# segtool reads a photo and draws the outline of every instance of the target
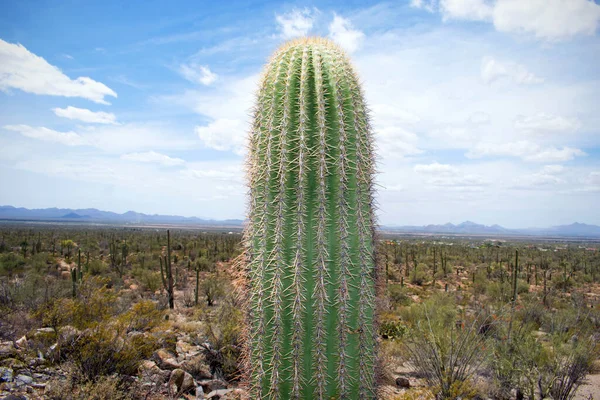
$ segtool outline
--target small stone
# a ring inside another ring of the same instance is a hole
[[[19,386],[28,385],[32,383],[33,382],[33,378],[30,376],[22,374],[18,374],[15,379],[15,383]]]
[[[219,400],[220,400],[230,392],[234,389],[220,389],[210,392],[206,397],[206,399]]]
[[[221,380],[217,379],[210,379],[206,380],[207,379],[199,381],[198,380],[198,385],[202,387],[205,392],[209,393],[216,390],[223,389],[227,389],[227,383]]]
[[[196,389],[196,400],[204,400],[204,391],[202,387],[203,386],[197,386]]]
[[[26,397],[22,395],[14,394],[10,394],[7,396],[2,398],[2,400],[27,400],[27,397]]]
[[[398,377],[395,382],[396,382],[396,385],[401,388],[410,388],[410,382],[408,378],[402,377]]]
[[[163,348],[158,350],[154,353],[153,358],[161,369],[165,369],[172,370],[181,368],[181,365],[177,361],[175,356],[167,350]]]
[[[0,359],[2,359],[12,357],[16,355],[17,351],[12,341],[8,341],[6,342],[0,342]]]
[[[13,370],[10,368],[4,367],[0,367],[0,382],[12,382],[13,378]]]
[[[193,378],[190,374],[186,372],[181,369],[174,369],[171,373],[169,380],[168,386],[172,391],[178,395],[190,392],[196,388],[196,384]]]
[[[16,346],[21,349],[26,349],[28,346],[28,342],[26,337],[25,335],[23,336],[15,342]]]

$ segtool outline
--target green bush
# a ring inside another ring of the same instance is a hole
[[[16,273],[23,272],[23,268],[26,264],[25,260],[22,255],[13,253],[0,254],[0,275],[8,275],[10,276]]]

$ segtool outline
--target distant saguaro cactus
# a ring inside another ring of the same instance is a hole
[[[357,77],[344,52],[329,40],[312,38],[288,42],[276,52],[265,69],[256,103],[248,156],[250,199],[249,223],[245,233],[247,254],[249,339],[247,359],[249,384],[253,399],[375,399],[376,330],[374,326],[375,312],[375,278],[373,192],[374,157],[372,136],[367,109]]]

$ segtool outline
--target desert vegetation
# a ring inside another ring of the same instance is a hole
[[[237,289],[240,285],[242,236],[239,232],[203,232],[198,230],[133,228],[3,225],[0,231],[0,388],[2,395],[20,393],[31,398],[111,399],[118,398],[194,398],[211,394],[213,398],[245,398],[239,387],[243,365],[244,315]],[[570,399],[595,369],[598,357],[600,256],[597,244],[580,242],[536,242],[436,237],[382,236],[378,241],[378,266],[385,278],[377,336],[380,364],[379,399],[445,398],[489,398]],[[174,307],[170,309],[168,287],[163,284],[160,264],[170,257]]]

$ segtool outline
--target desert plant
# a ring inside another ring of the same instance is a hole
[[[170,232],[171,231],[167,230],[167,255],[160,258],[160,269],[163,286],[167,293],[168,301],[170,309],[174,309],[174,279],[172,271],[171,258],[171,251]],[[163,266],[163,260],[164,262],[164,269]]]
[[[369,118],[358,79],[343,51],[328,40],[310,38],[289,42],[277,51],[266,68],[257,98],[248,156],[251,205],[246,233],[249,279],[249,339],[248,362],[252,398],[286,399],[375,398],[375,283],[373,189],[374,158]]]
[[[413,368],[423,377],[434,390],[438,399],[453,399],[468,396],[471,389],[469,382],[485,360],[485,352],[486,336],[481,334],[482,327],[490,324],[489,320],[482,315],[466,320],[458,320],[448,325],[447,317],[433,310],[429,310],[426,303],[423,307],[424,318],[417,321],[405,343],[408,359]]]

